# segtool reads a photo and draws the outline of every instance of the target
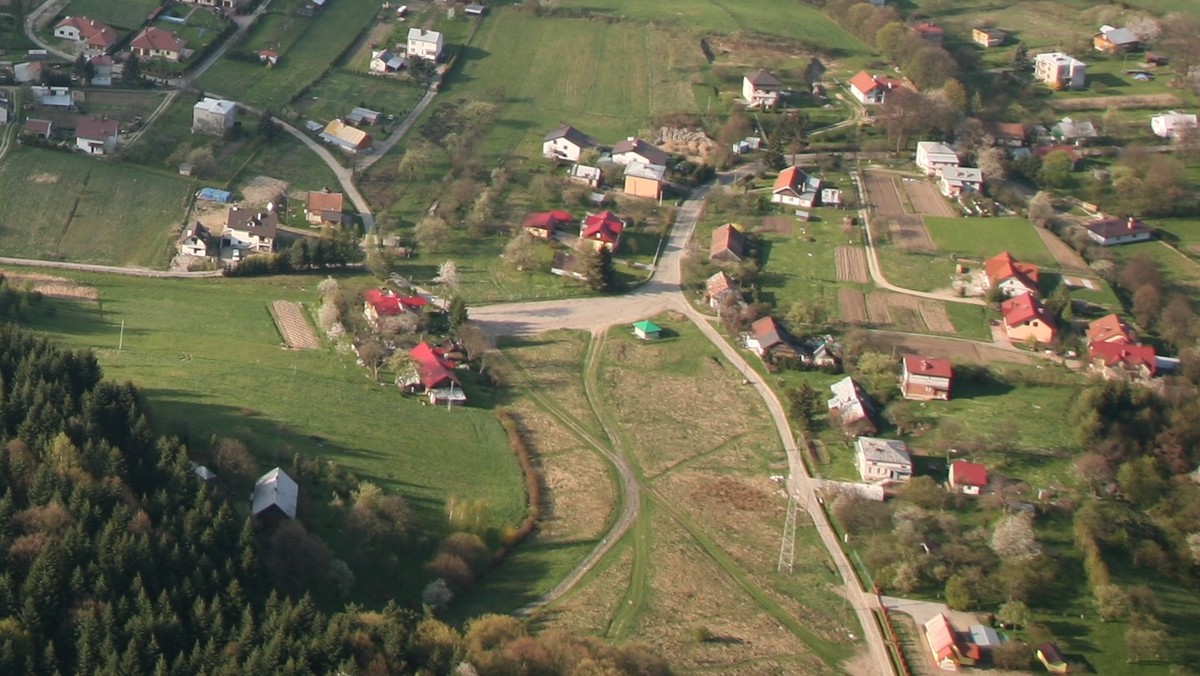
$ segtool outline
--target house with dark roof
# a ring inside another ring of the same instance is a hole
[[[211,234],[207,228],[197,221],[190,226],[184,227],[177,241],[177,248],[180,254],[188,256],[208,257],[210,248]]]
[[[93,117],[79,117],[76,121],[76,149],[91,155],[108,155],[116,149],[119,129],[118,121],[114,120],[101,119]]]
[[[137,56],[144,59],[151,58],[163,59],[168,61],[177,62],[183,60],[187,42],[175,32],[159,28],[153,25],[142,30],[130,43],[130,50]]]
[[[222,236],[222,246],[254,252],[267,253],[274,251],[279,221],[278,214],[274,211],[266,211],[233,207],[228,211],[226,226]]]
[[[953,374],[951,364],[948,360],[911,354],[903,356],[901,383],[902,394],[906,399],[921,400],[949,400]]]
[[[1133,32],[1127,28],[1117,28],[1104,24],[1093,37],[1093,48],[1097,51],[1112,55],[1125,54],[1139,49],[1141,45],[1139,40]]]
[[[1005,31],[992,27],[977,27],[972,29],[972,41],[978,45],[987,48],[1000,46],[1004,43],[1007,37]]]
[[[310,191],[306,193],[304,214],[306,221],[313,225],[341,225],[343,220],[344,196],[341,192],[332,192],[327,189],[319,191]]]
[[[636,163],[651,165],[665,166],[669,160],[668,154],[655,146],[635,137],[628,137],[613,146],[612,153],[612,161],[617,164],[627,166]]]
[[[742,97],[746,102],[748,108],[773,108],[778,105],[782,91],[782,81],[776,76],[763,68],[759,70],[746,73],[743,78]]]
[[[1087,232],[1089,239],[1101,246],[1108,246],[1146,241],[1152,238],[1153,231],[1146,224],[1134,217],[1110,217],[1086,223],[1082,226]]]
[[[731,223],[727,223],[713,230],[710,248],[710,261],[737,262],[742,260],[745,255],[745,236],[738,226]]]
[[[789,342],[784,331],[777,321],[771,315],[759,319],[751,324],[749,333],[744,336],[743,342],[746,347],[756,353],[765,361],[774,356],[785,357],[792,357],[798,354],[794,346]]]
[[[257,480],[251,498],[251,511],[253,516],[259,518],[281,518],[296,519],[299,490],[298,484],[281,469],[277,467],[263,475]]]
[[[865,436],[859,436],[855,442],[855,464],[863,481],[870,483],[906,482],[912,478],[913,464],[907,445],[903,441]]]
[[[1006,335],[1011,341],[1018,342],[1032,341],[1041,345],[1048,345],[1052,343],[1056,334],[1055,322],[1043,304],[1028,291],[1001,302],[1001,312]]]
[[[998,288],[1004,296],[1010,297],[1026,293],[1038,294],[1039,269],[1035,264],[1016,261],[1009,252],[1003,251],[984,262],[985,279],[989,287]]]
[[[570,224],[574,220],[568,212],[557,210],[529,213],[522,220],[522,229],[531,236],[542,239],[548,239],[553,238],[556,231]]]
[[[1035,655],[1049,673],[1058,674],[1068,673],[1069,666],[1060,650],[1056,644],[1047,642],[1039,645],[1035,650]]]
[[[989,482],[988,472],[986,466],[982,464],[960,460],[956,460],[950,464],[948,482],[951,489],[969,495],[977,495],[988,486]]]
[[[606,210],[595,214],[588,214],[583,221],[580,233],[580,239],[588,241],[597,249],[605,248],[611,252],[616,249],[622,232],[625,226],[625,222],[610,211]]]
[[[542,151],[544,157],[573,162],[578,162],[583,152],[597,145],[596,141],[586,134],[569,125],[563,125],[546,133],[543,138]]]

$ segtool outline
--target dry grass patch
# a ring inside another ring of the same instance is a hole
[[[518,365],[526,370],[538,388],[552,401],[575,417],[590,431],[599,434],[584,390],[582,370],[588,343],[588,333],[555,330],[504,348],[504,353]]]
[[[625,546],[615,558],[610,553],[609,564],[601,566],[559,602],[537,614],[534,620],[540,629],[560,629],[574,635],[584,635],[601,636],[605,634],[615,614],[618,604],[623,602],[629,582],[629,573],[633,559],[633,549]]]
[[[1110,108],[1125,109],[1133,109],[1175,107],[1186,105],[1180,98],[1172,94],[1147,94],[1141,95],[1109,96],[1068,99],[1056,99],[1051,101],[1051,106],[1057,110],[1106,110]]]
[[[45,296],[73,300],[98,300],[99,294],[95,287],[82,284],[75,280],[36,273],[19,273],[5,271],[2,276],[13,286],[39,292]]]
[[[950,207],[946,200],[931,182],[924,180],[903,180],[902,183],[906,194],[914,210],[918,214],[932,216],[953,217],[957,215]]]
[[[860,324],[866,322],[868,318],[866,304],[862,292],[853,289],[843,287],[838,289],[838,300],[841,318],[844,322]]]
[[[942,334],[955,334],[956,330],[948,315],[945,304],[939,301],[929,300],[919,300],[919,307],[920,316],[929,331]]]

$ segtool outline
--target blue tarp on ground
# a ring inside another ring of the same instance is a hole
[[[227,203],[231,201],[232,195],[229,191],[206,187],[201,189],[196,195],[198,199],[222,203]]]

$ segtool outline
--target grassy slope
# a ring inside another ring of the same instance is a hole
[[[38,258],[59,257],[78,262],[157,267],[165,264],[170,232],[182,222],[193,185],[188,181],[174,176],[147,172],[134,167],[61,152],[17,148],[0,167],[0,237],[7,255]]]
[[[338,72],[328,74],[309,90],[309,95],[316,99],[297,106],[304,117],[324,122],[337,116],[347,114],[352,106],[362,106],[389,115],[394,115],[397,121],[403,118],[424,94],[424,89],[406,81],[354,75]],[[380,137],[378,130],[372,130],[373,135]]]
[[[85,16],[106,23],[118,29],[131,30],[140,27],[152,11],[161,4],[158,0],[124,0],[117,2],[110,0],[73,0],[59,12],[63,16]]]
[[[82,277],[99,288],[103,306],[64,303],[56,317],[39,319],[33,324],[68,344],[97,349],[107,377],[118,381],[131,380],[144,389],[157,426],[178,433],[203,453],[213,434],[243,439],[265,467],[289,463],[296,452],[328,460],[409,499],[425,531],[436,538],[446,527],[443,505],[450,496],[486,504],[484,523],[495,530],[518,522],[523,514],[524,496],[519,472],[504,435],[489,411],[472,408],[452,411],[424,406],[390,386],[372,384],[351,354],[325,349],[295,352],[284,350],[266,306],[272,300],[313,301],[319,276],[305,276],[250,280],[152,280],[107,276]],[[403,570],[359,572],[358,599],[377,603],[391,597],[413,599],[425,581],[419,570],[425,550],[419,545],[410,559],[401,558]],[[355,547],[336,532],[321,531],[335,523],[320,517],[310,523],[337,548]],[[124,350],[114,350],[124,323]],[[313,498],[315,505],[323,505],[325,497]]]
[[[940,251],[978,259],[987,259],[1007,249],[1018,261],[1029,262],[1046,267],[1057,267],[1057,263],[1029,222],[1020,218],[963,219],[927,217],[925,221],[931,237]]]

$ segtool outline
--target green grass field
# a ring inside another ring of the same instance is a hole
[[[241,46],[242,51],[251,52],[261,49],[274,49],[282,55],[279,65],[270,69],[257,62],[245,62],[222,59],[204,74],[196,83],[205,91],[216,92],[252,106],[278,109],[287,104],[323,73],[354,40],[378,10],[378,3],[368,0],[346,0],[332,3],[315,18],[310,19],[289,15],[286,7],[276,8],[261,19]]]
[[[1057,267],[1057,263],[1030,223],[1022,218],[1002,218],[968,219],[926,217],[925,223],[935,245],[942,254],[953,254],[983,260],[1007,250],[1018,260],[1052,268]]]
[[[404,80],[393,80],[363,75],[353,75],[342,72],[330,72],[310,89],[305,99],[292,106],[305,118],[325,122],[333,118],[349,113],[351,108],[361,106],[395,117],[397,122],[403,118],[423,96],[425,91],[422,87]],[[380,133],[378,127],[372,132],[378,137]]]
[[[260,175],[264,175],[286,181],[296,190],[312,190],[327,187],[337,189],[338,182],[336,177],[325,163],[320,160],[308,147],[289,134],[281,134],[267,144],[261,147],[239,174],[238,182]]]
[[[21,148],[13,150],[0,167],[0,191],[5,197],[0,202],[0,241],[7,256],[60,259],[78,262],[153,267],[166,265],[171,231],[182,223],[193,188],[186,179],[74,154],[36,149]]]
[[[63,16],[85,16],[108,24],[117,29],[129,31],[140,27],[146,20],[152,11],[162,3],[158,0],[124,0],[117,2],[110,0],[71,0],[71,2],[58,13]]]
[[[271,300],[314,301],[319,275],[257,279],[154,280],[86,274],[77,278],[98,288],[102,304],[55,303],[59,310],[55,317],[40,317],[32,325],[71,345],[96,349],[107,378],[137,383],[146,395],[157,428],[178,434],[203,453],[214,434],[243,439],[265,468],[290,462],[296,452],[326,460],[408,498],[425,533],[435,539],[447,529],[443,507],[449,497],[483,502],[483,525],[496,529],[519,522],[524,512],[524,495],[519,471],[503,431],[489,410],[468,407],[453,411],[425,406],[392,386],[373,383],[351,354],[327,348],[308,351],[281,350],[281,340],[266,307]],[[401,554],[403,569],[361,574],[354,597],[377,604],[390,597],[414,599],[424,581],[419,569],[422,561]],[[305,521],[338,549],[355,547],[336,532],[322,531],[322,519]],[[467,381],[468,394],[485,403],[491,400]],[[416,557],[427,556],[427,546],[416,544]],[[362,278],[351,278],[345,284],[363,284]],[[123,326],[123,350],[116,350]],[[313,500],[323,506],[328,495]]]

